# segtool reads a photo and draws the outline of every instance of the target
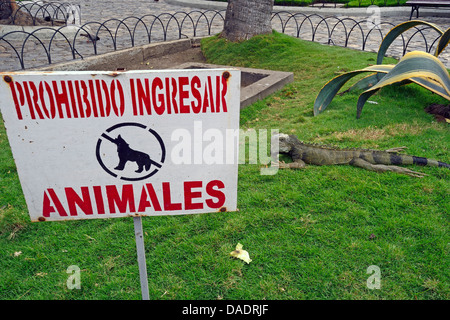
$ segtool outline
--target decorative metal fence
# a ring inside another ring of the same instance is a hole
[[[48,22],[47,24],[52,26],[57,25],[73,24],[80,23],[81,11],[80,6],[65,2],[44,2],[22,1],[16,3],[18,7],[18,11],[13,11],[11,15],[11,24],[16,25],[23,16],[28,16],[30,25],[36,26],[37,25],[41,25],[43,21]],[[0,7],[9,6],[9,2],[0,2]]]
[[[335,45],[362,50],[373,51],[377,51],[379,45],[385,36],[396,24],[391,22],[385,21],[376,24],[374,20],[369,19],[355,20],[354,18],[346,17],[342,18],[334,16],[325,17],[317,14],[294,13],[284,12],[275,12],[272,16],[272,27],[276,30],[289,35],[306,40],[318,42],[330,45]],[[435,47],[440,36],[436,31],[429,27],[414,27],[408,32],[402,35],[396,42],[399,54],[403,55],[409,50],[423,50],[430,53]],[[415,48],[410,48],[413,43]]]
[[[187,37],[200,37],[213,35],[218,33],[222,30],[226,12],[212,10],[204,11],[196,10],[189,12],[163,13],[158,15],[147,15],[140,17],[129,16],[123,19],[110,19],[103,22],[88,22],[81,25],[66,25],[58,27],[36,27],[32,30],[18,30],[8,32],[0,36],[0,68],[4,71],[9,71],[34,67],[96,55],[150,43],[180,39]],[[351,18],[339,18],[334,16],[324,17],[317,14],[312,14],[281,12],[274,12],[272,16],[272,27],[277,31],[305,40],[369,51],[376,51],[383,38],[395,24],[386,22],[376,24],[366,19],[358,21]],[[403,55],[410,49],[431,52],[435,47],[440,35],[431,28],[416,27],[401,36],[390,50],[388,54],[399,57]],[[40,15],[43,9],[37,9]]]

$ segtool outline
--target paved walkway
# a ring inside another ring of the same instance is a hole
[[[85,29],[100,39],[94,43],[86,37],[78,36],[75,45],[77,58],[108,52],[115,50],[152,42],[176,39],[181,37],[204,36],[222,31],[226,3],[201,0],[120,0],[75,0],[74,3],[79,4],[81,9],[81,24],[87,24]],[[276,7],[273,11],[289,11],[278,15],[272,22],[273,28],[278,31],[307,40],[343,46],[368,51],[377,51],[382,38],[394,25],[409,20],[410,7],[380,8],[380,12],[368,11],[364,8]],[[23,44],[25,39],[9,41],[23,58],[25,68],[48,64],[48,56],[50,55],[52,63],[70,60],[73,35],[69,42],[60,39],[54,42],[48,37],[40,43],[31,37]],[[398,57],[402,56],[406,44],[408,50],[429,50],[438,34],[430,29],[419,32],[415,29],[406,34],[405,41],[397,40],[387,54]],[[18,58],[11,46],[0,40],[0,71],[17,70],[21,68]],[[447,17],[435,16],[436,9],[421,9],[421,20],[434,23],[444,30],[450,27],[450,11],[444,11]],[[447,48],[439,58],[450,69],[450,49]],[[380,29],[373,29],[373,22],[379,23]],[[204,12],[207,10],[223,10],[220,15],[215,11]],[[40,38],[42,33],[35,33]]]

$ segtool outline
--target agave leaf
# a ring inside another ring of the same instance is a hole
[[[352,78],[362,73],[366,72],[377,73],[381,73],[385,74],[394,68],[394,65],[376,65],[374,66],[370,66],[360,70],[351,71],[340,75],[332,79],[323,86],[315,100],[314,107],[314,114],[315,116],[324,111],[344,84]],[[366,79],[364,78],[359,81]]]
[[[448,28],[442,35],[440,39],[439,38],[438,47],[437,45],[435,56],[438,56],[446,47],[449,44],[450,40],[450,28]]]
[[[381,65],[384,57],[389,47],[396,38],[404,32],[411,28],[412,28],[418,25],[425,25],[430,27],[437,31],[439,34],[443,35],[444,33],[440,28],[433,24],[424,21],[416,20],[411,20],[400,24],[391,29],[387,35],[384,38],[379,48],[377,58],[377,65]],[[435,55],[438,56],[443,49],[439,51],[436,51]]]
[[[357,105],[357,118],[360,117],[364,104],[369,98],[371,96],[380,89],[385,86],[409,80],[414,82],[438,94],[447,98],[450,98],[450,76],[441,61],[434,56],[425,52],[414,51],[406,54],[394,68],[380,80],[377,84],[360,95]]]
[[[409,79],[413,82],[447,99],[448,100],[450,100],[450,96],[444,86],[434,80],[428,78],[424,78],[414,77]]]
[[[374,73],[367,76],[366,76],[353,85],[348,89],[350,92],[356,90],[366,90],[373,86],[380,80],[383,75],[381,75],[378,73]]]

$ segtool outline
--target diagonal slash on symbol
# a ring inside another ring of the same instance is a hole
[[[166,157],[166,151],[164,143],[162,139],[157,132],[143,124],[131,122],[117,124],[111,127],[101,134],[97,142],[96,149],[96,158],[102,168],[113,177],[128,181],[137,181],[147,179],[153,176],[161,169]],[[130,148],[128,143],[122,138],[120,134],[115,138],[108,135],[114,130],[125,127],[133,127],[142,128],[153,136],[158,142],[161,149],[161,153],[160,162],[150,159],[150,155],[144,152]],[[119,162],[113,171],[103,162],[100,150],[102,141],[106,140],[117,145],[117,151],[119,158]],[[121,171],[125,169],[125,164],[129,161],[136,162],[138,165],[138,169],[134,172],[139,173],[150,170],[150,166],[154,165],[155,169],[148,173],[141,176],[134,177],[118,175],[116,171]]]

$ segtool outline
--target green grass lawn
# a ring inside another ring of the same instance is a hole
[[[241,164],[239,168],[238,199],[239,212],[143,218],[150,295],[151,299],[286,299],[449,299],[449,206],[450,169],[413,167],[429,175],[421,179],[390,173],[379,174],[348,166],[309,167],[296,171],[281,171],[272,176],[260,176],[260,165]],[[361,119],[356,120],[357,92],[338,96],[323,114],[313,118],[313,102],[320,88],[336,74],[375,64],[375,54],[308,42],[276,33],[266,36],[259,36],[240,44],[229,43],[216,37],[203,40],[202,47],[210,63],[293,71],[296,80],[277,93],[241,111],[241,129],[274,129],[293,134],[306,141],[341,146],[385,149],[400,146],[408,146],[408,153],[450,162],[450,133],[448,124],[438,123],[422,109],[430,103],[445,103],[443,99],[414,85],[384,89],[370,99],[379,104],[366,104]],[[30,223],[25,203],[3,124],[0,134],[0,299],[141,299],[132,218],[102,220]],[[68,290],[66,284],[69,274],[65,271],[71,264],[81,268],[81,289]],[[369,289],[367,269],[373,265],[380,267],[382,289]],[[239,241],[249,253],[252,262],[248,264],[229,255]]]

